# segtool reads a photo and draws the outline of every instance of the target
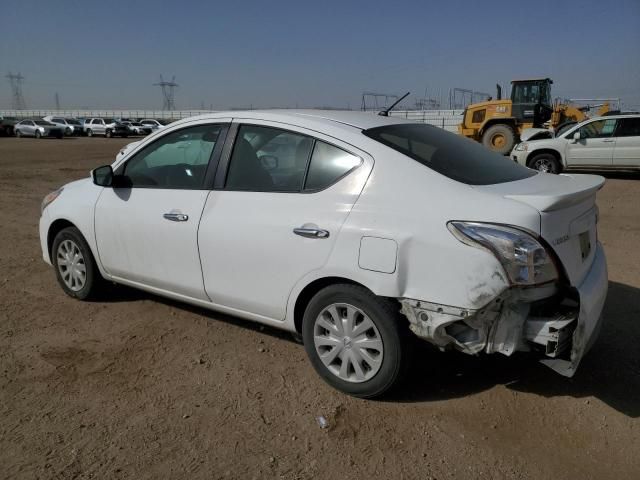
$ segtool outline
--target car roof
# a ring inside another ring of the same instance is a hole
[[[329,110],[291,110],[280,109],[274,110],[228,111],[201,115],[194,117],[190,117],[189,121],[198,120],[214,119],[222,117],[242,119],[268,120],[296,124],[303,124],[311,123],[317,126],[322,125],[333,127],[355,128],[361,130],[387,125],[403,123],[416,123],[399,117],[387,117],[378,115],[372,112]]]
[[[622,114],[599,116],[592,117],[581,122],[579,123],[585,123],[586,121],[599,120],[617,119],[636,118],[640,117],[640,114],[626,114],[622,113]]]

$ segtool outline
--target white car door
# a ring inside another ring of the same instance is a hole
[[[95,227],[99,258],[106,271],[115,278],[201,300],[207,299],[204,289],[197,240],[198,226],[203,207],[213,181],[213,171],[208,169],[219,156],[228,126],[223,120],[214,124],[199,124],[170,131],[116,167],[114,178],[123,186],[116,188],[105,188],[98,199],[95,209]]]
[[[613,158],[613,165],[623,167],[640,167],[640,117],[619,118],[615,134],[616,140]]]
[[[300,128],[262,121],[251,121],[251,124],[233,125],[229,138],[235,138],[233,152],[227,155],[227,144],[216,178],[216,187],[208,197],[200,223],[199,241],[205,288],[210,299],[216,304],[237,310],[278,320],[284,320],[288,296],[296,282],[310,272],[320,268],[326,263],[342,225],[359,195],[373,166],[373,160],[366,154],[328,137]]]
[[[613,134],[616,124],[616,119],[602,119],[592,121],[583,125],[579,128],[580,136],[579,140],[573,140],[573,133],[568,134],[569,142],[566,152],[567,162],[568,166],[609,166],[612,164],[615,141]]]

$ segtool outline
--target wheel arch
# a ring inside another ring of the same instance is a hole
[[[78,228],[75,224],[68,220],[63,218],[59,218],[50,224],[47,234],[47,251],[51,260],[53,260],[52,251],[53,246],[53,242],[57,234],[64,229],[69,227],[73,227]]]
[[[295,331],[301,334],[302,330],[302,323],[305,310],[312,298],[321,290],[331,285],[340,284],[344,284],[357,285],[370,290],[367,286],[361,283],[345,277],[335,276],[328,276],[315,279],[306,285],[297,296],[295,302],[293,310],[293,316]]]

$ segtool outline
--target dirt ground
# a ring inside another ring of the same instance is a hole
[[[367,401],[346,397],[324,384],[312,369],[301,346],[283,333],[235,318],[184,305],[125,288],[114,288],[109,300],[85,304],[65,296],[56,283],[53,270],[42,262],[37,227],[41,200],[45,194],[68,181],[86,176],[91,168],[110,162],[126,140],[95,138],[52,140],[0,138],[0,211],[2,215],[0,254],[0,478],[199,479],[236,478],[348,478],[633,479],[640,475],[640,175],[610,175],[598,198],[601,213],[599,234],[608,255],[610,283],[602,335],[573,379],[566,379],[525,356],[473,358],[454,353],[443,354],[427,347],[417,352],[409,383],[384,401]],[[330,428],[320,429],[315,417],[325,415]]]

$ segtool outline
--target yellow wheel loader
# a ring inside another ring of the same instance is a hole
[[[530,128],[543,128],[548,121],[553,130],[569,121],[581,121],[589,117],[584,113],[590,107],[579,107],[557,101],[553,105],[551,99],[551,86],[553,81],[548,78],[541,79],[517,80],[512,81],[511,99],[501,99],[501,87],[497,84],[497,99],[471,104],[464,110],[462,123],[458,126],[459,134],[483,143],[488,148],[502,154],[509,154],[518,141],[523,130]],[[604,103],[598,113],[603,114],[609,110],[609,105]]]

